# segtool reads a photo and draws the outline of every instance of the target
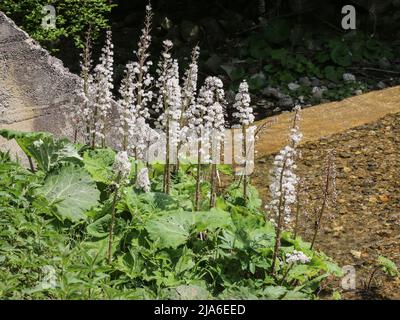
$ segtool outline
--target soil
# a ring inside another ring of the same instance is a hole
[[[400,279],[391,279],[382,273],[378,272],[372,283],[372,288],[368,293],[364,289],[364,284],[375,267],[378,256],[384,255],[400,266],[400,111],[383,117],[372,122],[360,125],[315,141],[309,141],[300,146],[301,157],[298,161],[298,175],[304,178],[304,187],[307,191],[308,207],[312,207],[321,201],[322,188],[327,152],[333,149],[335,153],[337,198],[336,205],[327,212],[327,219],[323,220],[321,232],[317,239],[315,248],[323,251],[334,259],[340,266],[351,265],[356,269],[356,289],[347,291],[342,289],[339,281],[327,281],[325,292],[339,291],[343,299],[400,299]],[[264,202],[268,203],[268,176],[274,156],[265,146],[259,150],[253,182],[259,189]],[[303,216],[300,235],[310,242],[314,225],[311,217]],[[328,298],[332,296],[321,293],[321,298]],[[264,134],[260,140],[267,140],[269,136]],[[270,150],[276,151],[276,146]]]

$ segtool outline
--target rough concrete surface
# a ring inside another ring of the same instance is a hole
[[[27,131],[46,131],[63,136],[71,136],[72,132],[71,126],[66,119],[65,107],[72,104],[76,96],[75,92],[79,87],[79,77],[71,73],[65,68],[60,60],[53,57],[30,38],[27,33],[18,28],[12,20],[7,17],[4,13],[0,12],[0,128],[6,128]],[[9,148],[13,151],[18,151],[14,147],[14,143],[0,140],[0,148],[5,149]]]
[[[304,109],[301,113],[300,129],[304,136],[302,142],[315,141],[321,138],[333,135],[361,125],[374,122],[386,115],[400,112],[400,86],[352,97],[341,101],[323,104]],[[265,122],[265,126],[256,143],[257,157],[261,157],[265,155],[277,152],[287,144],[289,129],[292,125],[293,119],[293,112],[272,117],[258,122],[257,125],[262,126]]]

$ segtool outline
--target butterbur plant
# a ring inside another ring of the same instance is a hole
[[[150,59],[150,55],[148,51],[151,43],[151,34],[150,36],[153,14],[150,2],[146,7],[146,12],[144,26],[138,44],[138,49],[134,53],[136,57],[136,61],[132,62],[133,72],[132,84],[133,88],[133,102],[131,106],[131,112],[134,113],[135,123],[130,132],[130,141],[133,154],[136,160],[144,157],[145,150],[154,139],[156,134],[151,129],[148,123],[150,118],[149,105],[153,100],[154,96],[152,89],[154,82],[154,78],[150,73],[150,69],[153,64]],[[137,162],[135,162],[135,172],[137,172]]]
[[[196,128],[196,123],[192,122],[194,116],[195,115],[191,113],[194,112],[196,108],[197,80],[198,82],[198,61],[200,53],[200,48],[197,46],[195,46],[192,51],[190,63],[184,74],[183,80],[183,84],[181,92],[182,96],[182,102],[180,123],[179,124],[181,133],[181,137],[185,137],[178,142],[176,150],[176,155],[177,163],[176,170],[179,171],[179,152],[180,148],[184,142],[188,142],[191,145],[196,142],[192,140],[196,130],[188,132]]]
[[[131,138],[136,126],[137,111],[134,105],[135,102],[133,90],[134,91],[133,83],[134,73],[134,68],[132,63],[128,63],[126,66],[124,78],[122,79],[121,84],[119,91],[121,96],[121,98],[118,104],[119,107],[120,123],[119,131],[121,135],[122,146],[121,147],[123,151],[128,151],[128,144]]]
[[[107,253],[109,265],[112,261],[112,253],[113,237],[116,215],[116,206],[118,199],[119,195],[119,191],[121,187],[125,182],[130,173],[131,169],[131,163],[129,159],[128,155],[126,151],[119,151],[116,156],[113,167],[113,170],[115,174],[114,187],[115,187],[112,204],[111,213],[111,217],[109,229],[109,236],[108,255]]]
[[[221,145],[224,137],[225,123],[225,107],[226,103],[225,98],[225,94],[222,81],[217,77],[206,77],[204,84],[200,89],[197,103],[199,104],[199,108],[202,112],[203,119],[202,128],[203,130],[201,134],[202,140],[202,147],[200,151],[204,155],[203,162],[211,164],[210,173],[210,182],[211,186],[210,195],[210,207],[215,207],[216,191],[217,164],[220,163]],[[205,152],[205,150],[209,151],[211,152]]]
[[[153,98],[153,92],[151,89],[154,79],[150,73],[150,68],[153,64],[151,60],[149,60],[150,55],[148,51],[151,43],[151,34],[150,36],[153,14],[151,4],[146,5],[146,12],[144,26],[138,44],[138,49],[134,53],[138,61],[133,62],[133,69],[135,77],[133,81],[135,102],[138,115],[147,120],[150,115],[147,107]]]
[[[173,59],[171,55],[171,50],[174,44],[169,40],[165,40],[163,43],[163,50],[161,59],[158,65],[157,73],[158,77],[156,85],[159,90],[158,100],[155,106],[155,111],[160,114],[156,122],[157,128],[164,131],[166,141],[165,164],[163,186],[164,192],[168,194],[170,192],[171,184],[171,158],[177,153],[173,152],[178,144],[180,132],[179,123],[181,116],[181,108],[182,104],[181,97],[181,88],[179,82],[179,69],[177,60]]]
[[[197,46],[195,46],[192,51],[190,64],[184,74],[183,80],[182,95],[182,112],[181,116],[180,125],[182,128],[186,126],[188,119],[193,115],[189,111],[191,107],[193,107],[196,102],[197,85],[198,77],[198,61],[200,53],[200,48]]]
[[[191,104],[190,104],[186,113],[187,123],[188,130],[187,139],[190,144],[195,144],[197,149],[196,174],[195,201],[195,209],[198,211],[200,208],[200,186],[202,175],[201,168],[204,151],[203,146],[207,141],[204,140],[205,123],[204,116],[206,112],[206,107],[201,103],[201,98],[202,92],[205,88],[201,88],[200,91],[199,98]]]
[[[91,124],[93,120],[91,119],[92,113],[90,101],[91,97],[91,91],[93,87],[93,77],[91,73],[93,61],[92,57],[91,32],[91,27],[86,31],[85,40],[83,51],[81,54],[81,59],[80,64],[81,68],[82,90],[82,95],[83,99],[82,104],[82,110],[83,123],[85,130],[84,134],[86,143],[90,145]],[[77,139],[77,132],[75,132],[75,142]]]
[[[90,144],[89,137],[90,133],[91,119],[92,115],[90,101],[90,91],[92,87],[92,83],[93,79],[91,73],[92,66],[91,51],[91,42],[90,27],[86,34],[86,38],[83,50],[79,57],[81,57],[80,64],[81,71],[80,75],[81,79],[79,88],[77,91],[78,104],[73,100],[67,111],[68,120],[70,120],[73,126],[73,140],[75,144],[78,140],[78,134],[83,130],[84,139],[87,144]]]
[[[292,207],[296,202],[297,197],[296,197],[298,178],[295,172],[296,168],[297,168],[295,162],[297,155],[297,146],[301,139],[301,135],[298,130],[297,123],[298,119],[297,115],[301,108],[297,107],[295,111],[294,124],[290,132],[289,140],[290,145],[285,146],[275,157],[271,174],[270,192],[272,199],[266,208],[274,215],[274,219],[276,222],[276,235],[274,251],[271,270],[274,274],[276,261],[280,247],[280,239],[283,228],[291,221],[292,211]]]
[[[302,264],[308,264],[311,260],[310,258],[301,251],[295,250],[294,249],[292,253],[286,253],[285,258],[285,262],[287,266],[286,270],[281,280],[280,281],[281,284],[283,284],[289,274],[289,273],[295,265]]]
[[[149,177],[148,168],[145,167],[145,168],[140,169],[137,175],[135,187],[139,190],[141,190],[146,193],[150,192],[151,190],[151,183]]]
[[[105,142],[107,126],[107,121],[112,109],[113,93],[112,95],[113,85],[113,63],[114,65],[113,50],[112,35],[111,31],[107,31],[106,38],[106,44],[102,49],[102,53],[100,59],[100,63],[95,67],[93,81],[93,112],[92,135],[92,148],[96,148],[97,140],[100,140],[100,145],[105,148]]]
[[[231,140],[224,134],[231,125],[225,122],[227,103],[221,78],[213,76],[205,77],[204,83],[198,86],[199,46],[194,46],[187,70],[180,76],[178,61],[172,57],[173,42],[165,40],[154,78],[151,72],[152,64],[149,53],[151,24],[153,15],[151,5],[147,5],[144,25],[133,59],[127,63],[117,96],[113,98],[113,47],[109,31],[97,67],[92,68],[89,39],[82,56],[82,86],[83,104],[75,109],[87,145],[74,144],[65,139],[57,140],[49,133],[28,133],[0,130],[0,137],[15,139],[37,168],[31,172],[11,160],[8,154],[0,153],[0,195],[0,230],[7,230],[1,234],[5,258],[0,255],[0,294],[6,298],[53,299],[173,299],[177,298],[216,299],[266,299],[315,298],[320,281],[333,274],[338,275],[338,267],[323,253],[310,250],[309,244],[284,232],[292,219],[292,210],[298,198],[298,178],[296,174],[297,147],[302,138],[299,127],[300,107],[296,108],[287,145],[276,155],[271,174],[271,201],[267,207],[276,224],[265,219],[262,201],[248,178],[255,138],[266,124],[261,125],[254,134],[254,116],[247,82],[242,82],[232,104],[234,122],[241,133],[240,147],[242,171],[243,190],[239,188],[228,164],[220,165],[222,158],[230,157]],[[16,282],[15,273],[26,261],[28,256],[30,273],[21,273]],[[105,147],[110,138],[117,138],[116,149]],[[217,180],[225,189],[217,197]],[[49,262],[44,263],[44,257],[60,257]],[[30,250],[35,243],[40,243],[40,250]],[[111,128],[117,129],[117,136],[110,137]],[[32,233],[34,237],[21,236],[19,232]],[[331,195],[331,188],[324,195]],[[35,286],[43,278],[43,284]]]
[[[118,104],[120,117],[119,128],[122,143],[121,148],[129,154],[134,156],[135,160],[135,172],[137,172],[137,163],[138,159],[143,159],[148,145],[156,139],[156,133],[151,128],[146,121],[147,108],[143,114],[142,109],[137,102],[137,96],[135,93],[136,87],[135,83],[136,79],[135,67],[133,63],[128,63],[125,72],[125,76],[121,82],[120,91],[121,98]]]
[[[286,263],[290,264],[297,263],[305,264],[309,262],[310,262],[310,258],[300,251],[294,250],[293,253],[287,253],[286,256]]]
[[[239,90],[235,97],[235,102],[233,106],[235,111],[233,114],[234,121],[237,122],[242,131],[242,135],[244,155],[244,160],[242,177],[243,183],[243,196],[244,202],[246,205],[247,198],[248,176],[249,158],[247,140],[247,129],[254,121],[253,109],[250,104],[251,100],[249,93],[249,88],[247,82],[243,81],[239,86]]]

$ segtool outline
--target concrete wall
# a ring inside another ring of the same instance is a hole
[[[27,33],[18,28],[13,21],[0,11],[0,128],[7,128],[25,131],[47,131],[57,135],[71,137],[72,133],[71,125],[66,116],[65,107],[72,104],[76,96],[74,92],[78,89],[79,77],[71,73],[65,68],[60,60],[53,57],[30,38]],[[11,148],[13,152],[17,150],[14,143],[6,142],[0,139],[0,146],[2,150]]]

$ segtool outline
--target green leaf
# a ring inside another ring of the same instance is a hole
[[[263,290],[263,294],[265,298],[275,300],[280,299],[286,294],[287,290],[285,287],[281,286],[268,286]]]
[[[46,197],[50,204],[55,206],[61,220],[68,219],[68,220],[77,221],[86,219],[85,211],[86,211],[97,204],[99,199],[100,193],[97,189],[94,182],[86,171],[82,168],[69,165],[61,168],[60,172],[55,172],[49,175],[46,179],[43,187],[37,189],[37,193],[42,194]]]
[[[208,212],[189,212],[181,211],[163,212],[161,216],[157,216],[151,219],[146,223],[145,228],[149,234],[150,238],[154,241],[158,241],[158,247],[163,248],[176,248],[185,243],[189,238],[192,232],[200,232],[206,230],[213,231],[219,228],[223,228],[231,224],[230,214],[224,211],[217,209],[213,209]]]
[[[177,212],[167,212],[162,215],[148,221],[145,228],[149,234],[150,238],[154,241],[158,241],[157,245],[160,248],[176,248],[186,243],[186,242],[190,236],[190,232],[194,222],[193,212],[175,211]]]
[[[399,273],[397,267],[395,263],[389,259],[383,256],[379,256],[378,258],[378,262],[379,264],[382,268],[384,272],[393,277],[395,277],[399,275]]]
[[[109,184],[111,183],[114,175],[112,168],[115,158],[115,152],[110,149],[98,149],[96,150],[90,150],[85,152],[83,159],[84,165],[86,169],[91,175],[94,181]]]
[[[308,300],[309,298],[307,294],[301,292],[290,290],[292,291],[288,291],[282,299],[283,300]]]
[[[342,277],[343,276],[343,272],[341,268],[335,263],[329,261],[325,261],[325,262],[327,269],[326,271],[338,277]]]
[[[195,265],[195,261],[193,259],[193,252],[189,249],[185,248],[182,250],[182,254],[177,263],[175,267],[175,271],[179,274],[183,273],[184,272],[187,270],[191,270]]]
[[[255,294],[253,288],[245,287],[239,286],[241,287],[234,286],[234,287],[226,289],[218,296],[218,299],[229,300],[257,300],[258,298]]]
[[[98,238],[100,238],[108,236],[109,232],[109,228],[111,219],[111,215],[110,214],[106,214],[106,215],[95,221],[87,226],[87,233],[92,236]]]
[[[341,295],[338,291],[334,291],[332,294],[332,300],[340,300],[342,299]]]
[[[336,63],[341,66],[346,67],[351,65],[352,63],[352,58],[349,47],[343,43],[339,43],[332,49],[331,54],[331,59]]]
[[[196,227],[196,231],[201,232],[205,230],[213,231],[219,228],[223,228],[233,224],[229,213],[225,211],[218,209],[214,208],[209,211],[205,212],[194,212],[194,216]]]
[[[303,282],[305,281],[320,271],[317,270],[312,268],[307,265],[299,264],[300,265],[296,265],[289,271],[288,276],[288,281],[297,280]]]
[[[15,139],[18,144],[26,155],[34,159],[40,169],[47,173],[59,164],[65,162],[79,162],[83,159],[79,155],[74,145],[65,139],[55,140],[52,134],[40,132],[21,132],[9,130],[0,130],[0,135],[7,139]]]
[[[335,82],[339,82],[341,79],[344,69],[340,68],[336,68],[333,66],[326,66],[324,70],[325,77],[329,80]]]
[[[173,198],[169,195],[159,192],[136,193],[132,187],[128,187],[124,195],[118,206],[125,206],[128,210],[134,216],[139,213],[153,213],[158,211],[173,210],[178,209],[179,203]]]

